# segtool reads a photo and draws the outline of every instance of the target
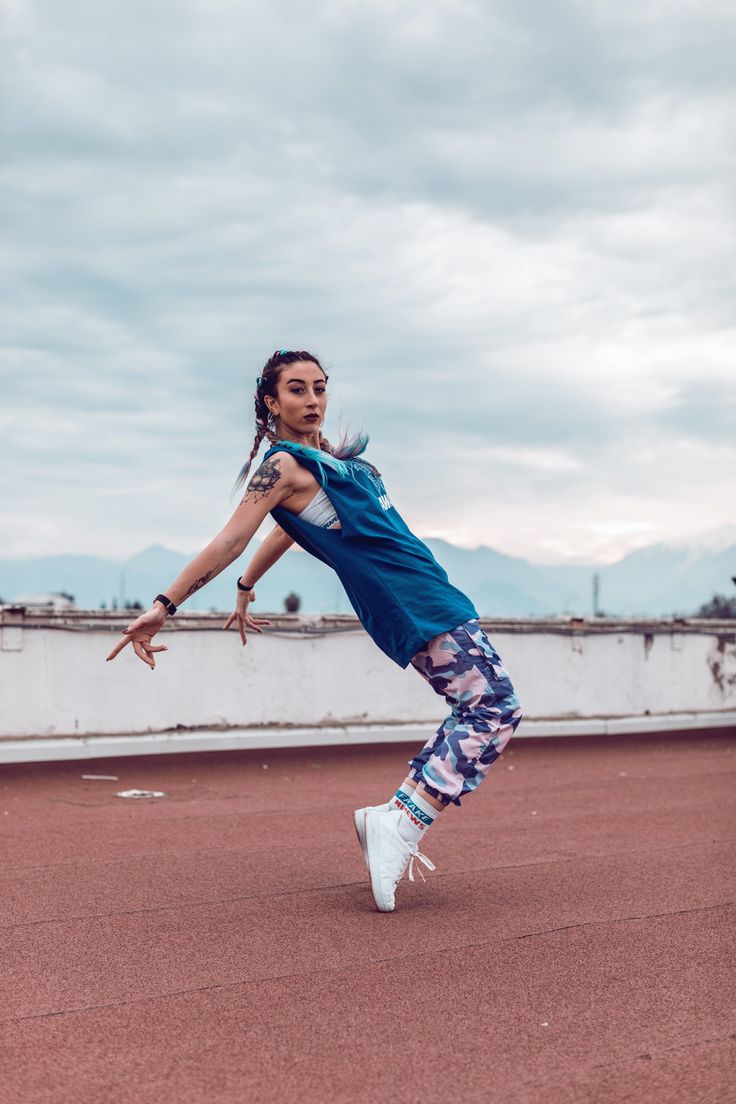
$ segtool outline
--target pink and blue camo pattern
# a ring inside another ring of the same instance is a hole
[[[413,776],[433,796],[442,802],[460,804],[460,797],[478,787],[520,723],[522,712],[512,684],[499,656],[477,620],[473,619],[435,637],[413,656],[411,663],[437,693],[442,694],[451,705],[452,711],[418,755],[410,761]]]

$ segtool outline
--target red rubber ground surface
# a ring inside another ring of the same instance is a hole
[[[423,847],[439,868],[425,883],[401,885],[394,914],[376,913],[352,824],[353,808],[389,797],[413,748],[394,746],[222,754],[4,768],[1,787],[3,947],[0,1041],[4,1071],[0,1099],[17,1104],[280,1101],[423,1102],[718,1104],[733,1100],[736,1066],[734,953],[736,737],[732,734],[514,742],[462,810],[451,808],[432,829]],[[133,787],[164,789],[166,800],[122,801],[114,791]],[[119,774],[119,782],[81,781],[82,773]]]

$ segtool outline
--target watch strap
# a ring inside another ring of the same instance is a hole
[[[154,602],[159,602],[164,605],[169,615],[173,616],[177,610],[177,606],[166,596],[162,594],[158,594],[154,599]]]

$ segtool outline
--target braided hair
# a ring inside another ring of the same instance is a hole
[[[256,433],[250,455],[241,469],[233,488],[233,495],[242,487],[246,480],[254,459],[264,438],[273,446],[279,439],[275,432],[275,417],[269,410],[264,396],[277,397],[277,384],[284,367],[298,361],[308,361],[313,363],[324,372],[325,380],[329,378],[316,356],[306,351],[276,350],[266,362],[257,381],[254,403],[255,411]],[[357,456],[365,450],[369,439],[368,434],[360,433],[350,437],[345,432],[338,446],[334,448],[320,430],[319,439],[319,449],[338,460],[350,459]]]

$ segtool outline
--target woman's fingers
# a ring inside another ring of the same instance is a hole
[[[127,646],[131,642],[130,638],[124,638],[116,644],[107,657],[107,661],[114,659],[120,652],[123,648]]]
[[[136,654],[140,659],[153,669],[155,666],[155,661],[147,653],[141,641],[135,640],[133,642],[133,647]]]
[[[236,621],[240,636],[242,645],[247,645],[247,630],[262,632],[261,625],[271,625],[271,620],[263,618],[255,618],[246,613],[241,613],[236,611],[228,617],[222,629],[227,629]]]
[[[267,619],[259,619],[248,617],[246,624],[249,629],[252,629],[260,633],[262,632],[261,625],[270,625],[271,621]]]
[[[155,669],[155,661],[152,654],[169,650],[167,645],[152,645],[151,641],[151,637],[147,631],[146,634],[135,637],[129,634],[123,636],[123,638],[116,644],[107,657],[108,661],[115,658],[128,644],[132,644],[135,654],[149,666]]]

